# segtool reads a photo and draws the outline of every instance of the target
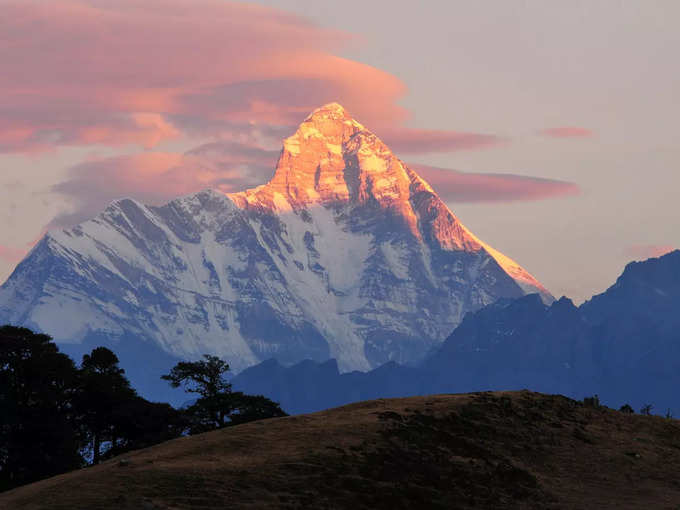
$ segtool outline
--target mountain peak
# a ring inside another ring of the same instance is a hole
[[[280,206],[298,208],[310,204],[320,204],[365,201],[369,196],[380,200],[381,189],[388,187],[387,194],[395,198],[408,199],[408,189],[411,183],[405,167],[377,137],[356,120],[339,103],[329,103],[313,111],[299,126],[294,134],[283,141],[283,148],[274,175],[269,183],[253,190],[233,195],[236,200],[242,199],[272,204],[277,200]]]
[[[358,122],[338,103],[329,103],[314,110],[299,126],[295,133],[284,141],[284,150],[296,154],[301,153],[301,146],[307,145],[311,142],[313,146],[312,150],[323,148],[335,152],[342,149],[342,144],[347,142],[357,132],[366,130],[364,126]]]
[[[302,210],[311,205],[325,206],[342,204],[352,206],[370,205],[392,213],[400,219],[414,237],[421,242],[431,242],[444,251],[487,252],[524,292],[539,292],[548,302],[553,299],[544,287],[529,273],[516,262],[474,236],[453,214],[426,181],[396,157],[378,137],[358,122],[339,103],[328,103],[313,111],[300,125],[293,135],[284,140],[283,147],[273,178],[266,184],[250,190],[229,195],[240,208],[267,208],[275,211]]]
[[[344,107],[336,102],[331,102],[320,107],[311,112],[305,121],[318,118],[330,118],[338,120],[353,120]]]

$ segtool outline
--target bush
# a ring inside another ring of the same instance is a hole
[[[585,397],[583,400],[583,405],[586,407],[597,409],[601,408],[600,400],[598,395],[594,395],[591,397]]]

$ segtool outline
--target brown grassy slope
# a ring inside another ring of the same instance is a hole
[[[262,421],[169,442],[117,458],[95,467],[73,472],[0,494],[0,509],[191,509],[216,508],[465,508],[680,508],[680,424],[676,420],[625,414],[606,409],[590,409],[564,397],[525,392],[435,396],[369,401],[308,415]]]

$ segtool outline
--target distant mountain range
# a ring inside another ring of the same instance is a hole
[[[617,407],[627,402],[638,409],[645,404],[652,404],[656,413],[680,413],[680,252],[675,251],[661,257],[630,263],[611,288],[577,308],[567,297],[546,306],[536,294],[513,300],[503,299],[467,316],[439,348],[416,367],[405,367],[392,362],[365,373],[356,372],[341,374],[333,361],[322,363],[308,361],[286,368],[271,360],[242,372],[234,381],[235,387],[251,392],[262,393],[278,401],[290,412],[303,412],[322,409],[349,402],[380,397],[403,396],[483,390],[504,390],[528,388],[542,392],[559,393],[578,398],[598,394],[606,404]]]
[[[380,139],[351,117],[339,104],[330,104],[315,110],[285,142],[272,180],[261,187],[234,194],[206,191],[153,208],[129,199],[116,201],[97,217],[72,228],[48,233],[21,263],[0,290],[0,324],[22,325],[51,335],[74,356],[100,343],[114,347],[140,390],[158,391],[158,372],[178,358],[196,358],[205,353],[221,355],[238,371],[272,357],[285,366],[309,359],[321,362],[335,358],[341,371],[368,370],[390,361],[408,364],[420,362],[449,335],[467,313],[504,298],[516,298],[537,291],[548,304],[553,298],[542,285],[518,264],[478,239],[460,222],[425,181],[399,160]]]

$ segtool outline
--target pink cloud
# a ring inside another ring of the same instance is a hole
[[[337,100],[370,129],[375,131],[398,153],[412,154],[492,147],[506,140],[495,135],[404,127],[410,113],[398,104],[407,88],[397,77],[373,67],[336,55],[354,36],[340,31],[320,27],[300,17],[272,8],[223,0],[49,0],[0,0],[0,152],[40,151],[66,145],[136,145],[151,149],[164,140],[195,138],[211,142],[187,153],[151,152],[84,162],[72,169],[71,178],[54,189],[73,200],[74,213],[57,218],[53,224],[68,224],[93,215],[117,197],[132,196],[154,204],[210,186],[230,192],[266,182],[273,170],[277,154],[264,148],[273,139],[277,146],[311,110],[325,103]],[[495,200],[565,193],[564,185],[534,184],[534,195],[507,177],[479,176],[475,185],[470,174],[458,174],[458,187],[467,186],[468,192],[445,191],[460,200]],[[442,189],[448,190],[449,180],[443,178]]]
[[[0,67],[0,152],[39,151],[62,145],[101,144],[111,146],[135,144],[150,148],[162,141],[182,136],[235,137],[242,125],[294,126],[311,110],[326,102],[339,101],[370,128],[390,127],[385,136],[402,152],[433,152],[485,147],[499,142],[495,136],[470,133],[399,128],[410,114],[396,103],[407,91],[401,80],[379,69],[335,55],[354,37],[344,32],[319,27],[296,15],[268,7],[218,0],[115,0],[4,0],[0,7]]]
[[[367,120],[384,123],[398,122],[406,118],[406,112],[395,101],[405,93],[405,86],[396,77],[369,66],[333,55],[352,37],[348,34],[316,26],[300,18],[275,9],[219,0],[163,0],[106,2],[95,0],[8,0],[0,8],[0,31],[3,41],[0,50],[0,151],[29,151],[69,144],[139,144],[148,147],[188,130],[200,120],[212,127],[246,122],[291,123],[325,101],[340,100]],[[183,118],[193,118],[194,123],[182,124]]]
[[[151,152],[87,161],[72,168],[70,179],[53,187],[54,191],[71,198],[74,208],[71,212],[60,215],[51,222],[50,228],[68,226],[93,217],[115,199],[123,197],[132,197],[153,205],[161,204],[177,196],[211,188],[227,192],[234,192],[254,187],[268,181],[273,173],[280,151],[266,149],[247,140],[225,140],[202,145],[183,154],[173,153]],[[487,202],[536,200],[578,194],[580,190],[577,185],[561,181],[516,175],[468,173],[416,164],[410,166],[424,178],[444,200],[454,202]]]
[[[547,128],[539,131],[539,134],[550,137],[557,138],[581,138],[594,136],[593,131],[587,128],[570,126],[563,127],[559,127]]]
[[[408,165],[420,174],[432,187],[443,200],[450,202],[496,202],[529,201],[577,195],[581,192],[579,186],[573,183],[557,180],[510,174],[482,173],[469,173],[417,164]]]
[[[459,150],[479,149],[486,148],[503,143],[506,139],[493,135],[441,130],[417,129],[401,127],[396,128],[388,128],[380,131],[380,136],[385,142],[389,146],[398,153],[416,153],[447,152]]]
[[[20,261],[28,251],[28,249],[21,249],[10,246],[6,246],[0,245],[0,259],[6,262],[11,263],[16,263]]]
[[[12,246],[0,245],[0,260],[4,260],[6,262],[14,264],[22,260],[27,253],[41,240],[47,231],[45,227],[36,237],[22,247],[16,247]]]
[[[158,205],[178,196],[210,188],[231,192],[253,187],[267,181],[273,173],[279,152],[268,150],[252,144],[234,141],[222,141],[202,145],[183,154],[176,153],[148,152],[83,162],[72,168],[70,179],[55,186],[53,190],[70,198],[75,210],[57,217],[50,223],[50,228],[69,226],[94,216],[106,207],[111,201],[123,197],[132,197],[153,205]]]
[[[625,250],[626,255],[637,260],[644,260],[649,258],[660,257],[676,249],[674,246],[662,244],[662,245],[649,244],[645,245],[634,245]]]

